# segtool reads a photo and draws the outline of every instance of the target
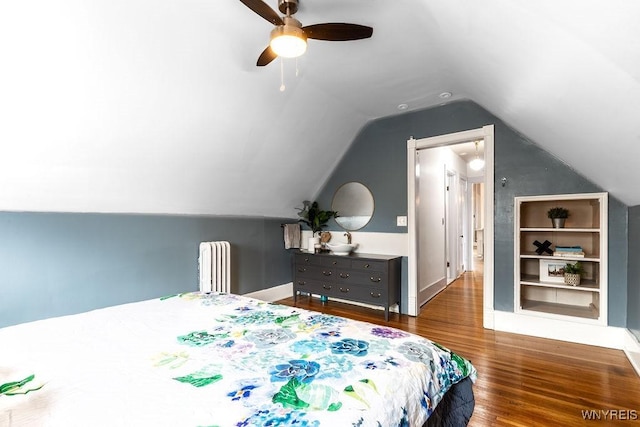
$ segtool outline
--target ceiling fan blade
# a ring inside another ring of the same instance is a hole
[[[343,41],[364,39],[372,37],[373,28],[366,26],[356,24],[342,23],[326,23],[322,24],[317,24],[303,27],[303,29],[308,38],[312,39],[332,41]]]
[[[277,54],[272,50],[270,46],[266,46],[268,47],[262,52],[257,61],[256,65],[259,66],[265,66],[272,62],[276,57],[277,59]]]
[[[253,11],[274,25],[284,25],[282,18],[270,7],[262,0],[239,0],[244,4]]]

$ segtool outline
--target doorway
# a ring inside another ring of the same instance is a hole
[[[420,245],[419,224],[417,215],[420,204],[424,207],[427,202],[438,202],[435,198],[424,199],[424,195],[419,195],[419,187],[416,180],[417,174],[423,174],[418,161],[418,151],[427,148],[445,147],[471,141],[482,140],[485,148],[485,155],[483,205],[483,215],[486,219],[483,232],[484,242],[483,250],[484,254],[483,259],[484,274],[483,279],[483,323],[486,328],[493,328],[493,189],[494,174],[493,167],[494,129],[492,124],[479,129],[432,137],[418,140],[411,138],[408,142],[408,167],[407,171],[408,183],[408,241],[409,245],[408,268],[408,314],[416,316],[420,310],[421,290],[418,281],[418,269],[422,267],[418,261],[418,252],[424,250]],[[453,245],[456,247],[460,246],[460,252],[469,254],[472,245],[468,244],[465,252],[463,243]],[[446,169],[441,172],[441,181],[447,181]],[[447,271],[445,266],[444,277],[446,282]],[[443,224],[445,219],[440,214],[440,219]],[[442,271],[438,268],[430,272],[434,272]],[[443,246],[438,248],[443,254]],[[430,215],[437,219],[437,214]],[[457,181],[453,178],[451,182]],[[472,227],[468,225],[467,230]]]

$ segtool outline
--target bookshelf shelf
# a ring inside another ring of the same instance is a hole
[[[607,211],[608,193],[582,193],[578,194],[546,195],[514,197],[515,215],[515,275],[514,279],[516,312],[588,323],[607,324]],[[585,269],[579,285],[574,287],[564,283],[563,274],[566,263],[573,264],[579,261]],[[569,210],[565,228],[552,228],[551,221],[547,216],[547,211],[557,205]],[[564,256],[554,256],[553,253],[559,246]]]

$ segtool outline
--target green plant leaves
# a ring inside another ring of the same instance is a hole
[[[312,203],[308,201],[303,201],[303,207],[297,215],[302,219],[298,220],[311,228],[314,234],[321,231],[332,217],[337,217],[338,215],[336,211],[325,211],[320,209],[317,200]]]
[[[0,385],[0,395],[12,396],[13,395],[24,394],[41,389],[45,385],[43,384],[34,388],[26,389],[22,389],[26,384],[30,382],[35,378],[35,374],[33,374],[19,381],[5,383]]]

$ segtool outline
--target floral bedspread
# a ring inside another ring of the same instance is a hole
[[[421,426],[452,385],[468,376],[475,381],[476,371],[468,361],[429,340],[395,329],[227,294],[186,293],[149,301],[124,305],[0,329],[0,425],[23,426],[147,425],[166,426]]]

